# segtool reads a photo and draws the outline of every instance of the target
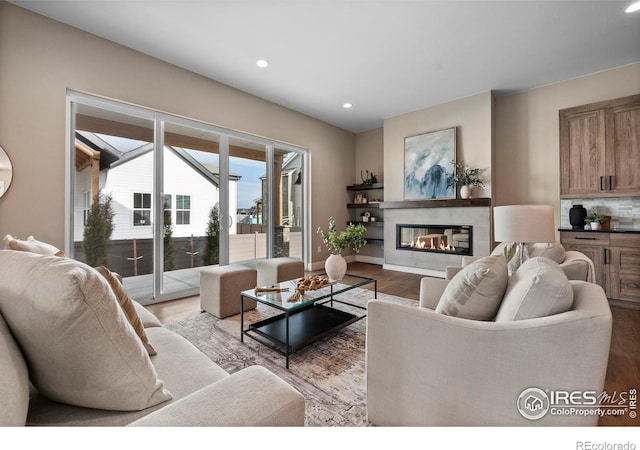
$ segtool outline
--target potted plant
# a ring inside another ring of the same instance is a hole
[[[479,168],[468,168],[463,162],[459,163],[452,161],[455,168],[455,172],[452,176],[448,186],[455,186],[460,187],[460,194],[461,198],[465,199],[470,197],[472,187],[477,186],[484,186],[484,182],[480,178],[480,172],[483,170]]]
[[[591,229],[594,230],[598,230],[601,228],[601,224],[605,223],[606,222],[606,218],[604,215],[594,212],[589,214],[584,219],[586,223],[590,223]]]
[[[330,279],[334,281],[342,279],[346,271],[347,264],[341,254],[341,250],[352,249],[357,254],[366,243],[364,236],[366,229],[361,223],[357,225],[350,223],[344,231],[340,232],[336,231],[335,219],[332,216],[329,220],[329,228],[326,232],[319,227],[317,231],[331,255],[327,259],[325,263],[325,270]]]

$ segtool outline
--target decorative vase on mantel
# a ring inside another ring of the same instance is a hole
[[[460,189],[460,196],[462,199],[466,199],[470,198],[471,194],[471,186],[466,185],[462,185]]]
[[[583,230],[584,228],[585,219],[587,215],[587,211],[582,204],[575,204],[570,208],[569,213],[569,219],[573,230]]]
[[[338,281],[343,279],[346,273],[347,267],[347,263],[340,253],[336,254],[331,254],[325,262],[325,271],[331,281]]]

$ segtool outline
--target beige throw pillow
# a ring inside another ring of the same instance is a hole
[[[106,279],[114,293],[119,304],[127,319],[140,339],[148,354],[152,356],[158,354],[149,342],[148,338],[145,332],[144,327],[137,313],[133,302],[125,291],[119,279],[107,267],[101,266],[95,269]]]
[[[65,255],[63,251],[50,244],[45,243],[37,240],[32,236],[30,236],[25,240],[17,239],[10,235],[6,235],[4,239],[5,243],[5,249],[9,249],[19,251],[25,251],[44,255],[61,256]]]
[[[490,321],[495,317],[508,283],[507,262],[502,256],[489,256],[481,258],[466,266],[459,272],[455,276],[448,284],[434,312],[467,319]]]
[[[563,270],[556,262],[544,257],[530,258],[513,273],[499,311],[496,317],[496,322],[515,321],[547,316],[567,311],[573,306],[573,289]]]
[[[0,314],[0,427],[13,426],[25,426],[29,404],[29,377],[27,367],[22,355],[6,323]]]
[[[125,317],[108,283],[97,271],[86,265],[72,259],[38,255],[28,252],[1,250],[0,255],[0,310],[20,347],[29,368],[30,382],[46,397],[57,402],[99,409],[127,411],[141,410],[173,398],[158,376],[144,347]]]
[[[565,258],[565,250],[562,244],[557,242],[555,243],[537,243],[529,244],[528,251],[529,249],[529,258],[544,257],[550,259],[559,264],[563,262]]]

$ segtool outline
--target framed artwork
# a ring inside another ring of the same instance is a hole
[[[405,138],[404,173],[404,200],[443,199],[456,199],[455,186],[452,182],[455,167],[456,145],[456,127],[430,132]]]

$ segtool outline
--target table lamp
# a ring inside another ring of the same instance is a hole
[[[555,242],[554,215],[553,207],[549,205],[510,205],[494,207],[494,239],[498,242],[515,243],[515,253],[512,258],[508,258],[509,276],[528,258],[527,243],[550,243]]]

